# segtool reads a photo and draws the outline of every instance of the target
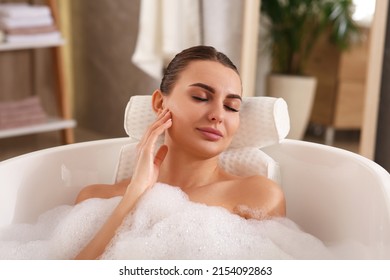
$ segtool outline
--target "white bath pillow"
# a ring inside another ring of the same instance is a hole
[[[220,159],[220,164],[223,169],[230,173],[241,176],[262,175],[267,177],[275,181],[280,184],[279,166],[273,159],[259,149],[259,148],[274,144],[285,138],[289,131],[289,119],[286,102],[283,99],[270,97],[244,97],[240,112],[240,117],[241,121],[239,129],[228,150],[221,154]],[[119,181],[131,177],[134,169],[136,153],[136,146],[148,127],[155,120],[156,115],[152,108],[152,101],[151,96],[132,96],[126,108],[124,124],[125,129],[130,138],[129,143],[122,148],[120,159],[118,163],[115,181]],[[163,137],[160,137],[158,145],[163,143]]]
[[[225,171],[231,174],[239,176],[247,177],[255,175],[261,175],[266,177],[276,182],[281,185],[281,181],[280,170],[278,163],[265,153],[258,148],[246,147],[248,148],[230,149],[226,151],[221,154],[219,159],[220,165]]]
[[[287,105],[283,99],[270,97],[244,97],[240,110],[240,126],[229,148],[239,148],[254,147],[259,148],[271,145],[277,143],[286,137],[289,131],[290,127]],[[125,130],[132,140],[138,141],[141,139],[149,125],[155,120],[156,115],[152,108],[152,101],[151,96],[132,96],[126,108],[124,124]]]
[[[137,146],[138,142],[134,142],[123,146],[121,149],[120,155],[116,171],[115,178],[115,182],[119,182],[125,179],[132,177],[136,162],[137,150]]]

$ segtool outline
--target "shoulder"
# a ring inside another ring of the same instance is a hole
[[[284,194],[280,186],[275,182],[263,176],[257,175],[241,179],[239,190],[240,192],[235,209],[238,214],[246,218],[255,218],[259,219],[275,217],[285,217],[286,206]]]
[[[123,195],[127,187],[130,182],[130,179],[127,179],[120,182],[113,184],[95,184],[84,187],[78,194],[75,201],[75,205],[85,200],[92,198],[111,198],[111,197]]]

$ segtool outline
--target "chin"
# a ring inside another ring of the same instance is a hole
[[[191,145],[191,150],[201,157],[206,159],[215,157],[219,155],[227,149],[229,145],[224,144],[226,143],[210,142],[202,142],[204,143],[199,143],[199,145]]]

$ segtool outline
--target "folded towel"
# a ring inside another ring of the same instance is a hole
[[[34,124],[42,123],[47,121],[47,115],[43,109],[39,97],[35,96],[16,101],[0,102],[0,129],[12,128]]]
[[[41,17],[50,16],[51,12],[49,7],[45,5],[30,5],[22,3],[20,4],[0,4],[0,17],[19,18]]]
[[[21,35],[36,34],[49,33],[54,31],[58,31],[58,28],[54,25],[49,25],[45,26],[30,27],[18,28],[14,28],[6,30],[6,33],[12,35]]]
[[[0,116],[4,115],[8,115],[11,112],[17,110],[26,110],[29,108],[38,108],[43,111],[40,98],[37,96],[32,96],[30,97],[24,98],[20,100],[0,102]]]
[[[11,43],[20,43],[41,42],[56,42],[61,40],[61,33],[57,31],[54,32],[38,34],[29,34],[13,35],[9,35],[11,34],[6,35],[6,42]]]
[[[53,18],[49,15],[41,17],[34,17],[28,18],[30,17],[22,18],[16,18],[0,17],[0,29],[6,30],[14,28],[32,27],[43,26],[51,25],[54,23]]]
[[[41,124],[47,122],[47,117],[42,115],[36,116],[27,115],[23,118],[22,118],[15,120],[4,122],[0,120],[0,129],[8,129],[22,127],[32,125]]]
[[[0,121],[3,122],[9,122],[13,121],[27,118],[29,116],[38,116],[45,115],[45,114],[40,104],[25,105],[23,101],[18,103],[22,103],[22,104],[12,108],[9,108],[0,112]]]

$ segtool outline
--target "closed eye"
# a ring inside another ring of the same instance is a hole
[[[240,111],[236,109],[226,105],[223,106],[228,110],[235,112],[239,112]]]
[[[207,98],[203,98],[196,96],[192,96],[192,98],[198,101],[208,101],[208,99]]]
[[[192,96],[193,99],[197,101],[204,102],[208,101],[208,99],[207,98],[203,98],[198,96]],[[223,105],[225,109],[233,112],[239,112],[239,110],[227,105]]]

